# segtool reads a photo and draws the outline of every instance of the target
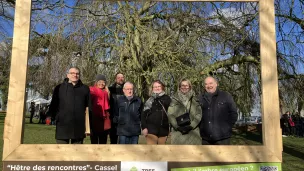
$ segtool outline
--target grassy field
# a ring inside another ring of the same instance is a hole
[[[283,162],[282,167],[284,171],[304,171],[304,138],[289,137],[285,137],[283,140],[283,146],[284,150],[283,155]],[[40,124],[30,124],[27,117],[25,123],[26,121],[24,136],[24,144],[55,144],[55,126],[44,125]],[[232,140],[232,144],[245,145],[260,145],[262,140],[262,136],[257,133],[252,133],[246,132],[248,133],[241,133],[233,135]],[[0,115],[0,134],[3,138],[3,133],[4,119],[5,115]],[[3,143],[3,139],[1,139],[0,144],[0,150],[1,158],[2,160]],[[145,143],[144,137],[140,137],[139,143]],[[84,143],[89,144],[90,142],[89,138],[84,139]],[[2,168],[2,161],[0,164],[0,171]],[[168,139],[168,143],[171,141]]]

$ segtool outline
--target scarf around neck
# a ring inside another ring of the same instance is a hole
[[[189,92],[185,93],[182,93],[179,89],[177,93],[179,100],[185,105],[183,106],[187,107],[188,103],[190,100],[193,95],[194,97],[194,93],[191,89]]]
[[[146,102],[144,106],[144,110],[143,111],[147,110],[152,108],[152,104],[157,97],[160,97],[164,95],[166,93],[164,91],[160,93],[156,93],[152,92],[151,96]]]

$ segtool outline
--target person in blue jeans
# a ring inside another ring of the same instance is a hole
[[[118,106],[119,110],[118,115],[115,116],[114,120],[116,120],[118,124],[117,125],[117,134],[119,139],[118,142],[120,144],[138,144],[139,135],[141,134],[141,120],[142,102],[140,98],[136,96],[134,96],[134,85],[130,82],[126,82],[123,87],[123,89],[124,95],[119,98],[118,101]]]

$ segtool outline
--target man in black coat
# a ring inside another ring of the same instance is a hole
[[[207,91],[200,95],[199,96],[199,100],[202,107],[202,119],[200,125],[200,132],[202,139],[202,145],[230,145],[230,139],[232,132],[232,127],[237,119],[237,112],[236,105],[232,97],[229,93],[222,91],[218,89],[218,83],[216,79],[212,77],[207,77],[204,82],[205,84],[205,90]]]
[[[117,138],[118,140],[117,131],[117,120],[114,119],[114,116],[117,116],[119,111],[118,110],[118,106],[117,102],[120,97],[124,95],[123,91],[124,81],[124,75],[121,73],[117,73],[115,77],[115,82],[113,85],[109,87],[110,95],[110,110],[111,128],[109,133],[110,135],[110,140],[111,144],[117,144]]]
[[[141,99],[133,94],[134,88],[133,84],[129,82],[126,82],[123,88],[124,96],[119,97],[118,102],[119,111],[118,116],[114,116],[118,121],[117,130],[117,134],[119,137],[119,144],[138,144],[139,135],[141,134],[141,118],[142,104]]]
[[[64,82],[55,87],[53,94],[52,100],[50,105],[49,112],[52,116],[56,118],[56,137],[57,144],[69,144],[71,139],[71,144],[82,144],[85,136],[85,113],[86,107],[88,107],[90,103],[90,92],[89,87],[83,84],[80,79],[80,71],[77,67],[73,67],[68,70],[67,77]]]

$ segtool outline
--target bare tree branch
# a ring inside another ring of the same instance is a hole
[[[249,62],[249,63],[253,63],[258,65],[261,62],[258,59],[252,56],[234,56],[234,57],[224,60],[216,62],[210,65],[209,65],[203,69],[204,70],[199,73],[203,75],[208,75],[209,73],[217,70],[221,68],[226,68],[237,64]]]

